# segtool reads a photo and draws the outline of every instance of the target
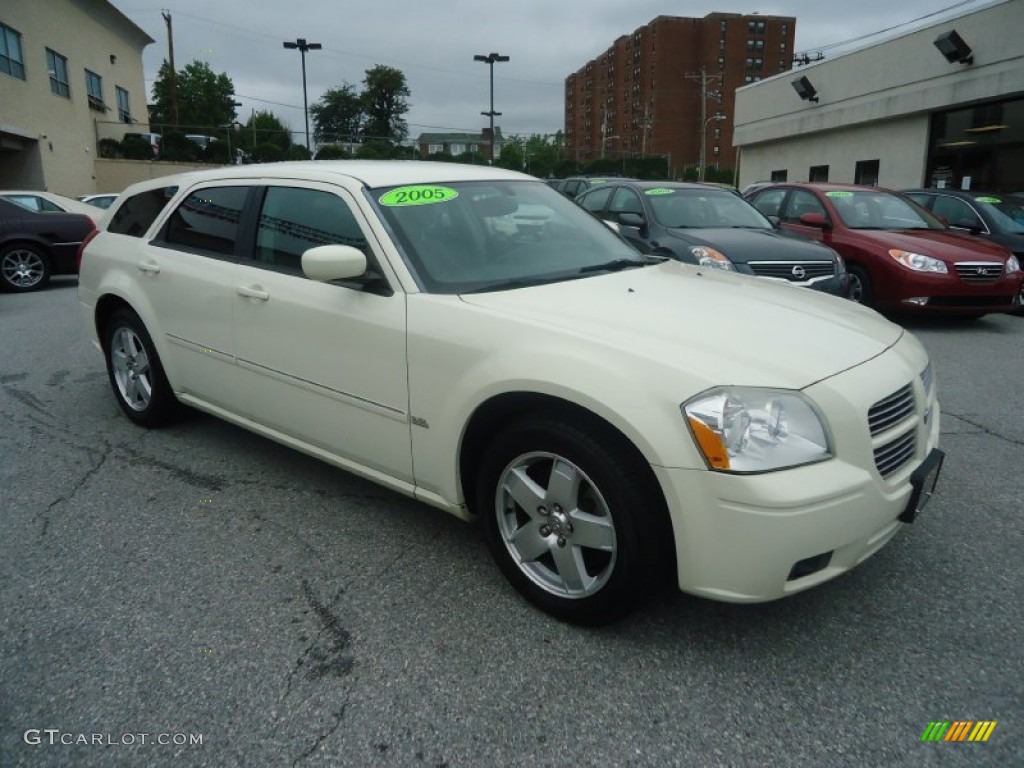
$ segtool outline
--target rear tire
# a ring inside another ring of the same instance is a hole
[[[662,498],[645,472],[646,466],[621,436],[608,429],[584,428],[555,417],[534,416],[506,427],[485,450],[476,488],[476,510],[480,513],[489,547],[502,573],[528,601],[559,619],[583,625],[602,625],[618,619],[664,585],[671,533]]]
[[[151,338],[141,320],[134,311],[124,308],[114,312],[104,327],[103,341],[108,375],[117,402],[127,417],[136,424],[148,428],[159,427],[171,421],[177,413],[178,406]]]
[[[15,243],[0,249],[0,288],[12,292],[27,292],[40,289],[49,281],[51,274],[49,256],[38,246],[22,243]]]

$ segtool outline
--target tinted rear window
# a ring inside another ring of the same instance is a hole
[[[177,190],[176,186],[149,190],[127,198],[117,209],[107,227],[108,232],[136,237],[142,237],[162,211]]]

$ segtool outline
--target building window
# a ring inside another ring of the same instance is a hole
[[[756,40],[755,43],[755,48],[758,50],[762,50],[764,46],[764,41],[762,40]]]
[[[86,69],[85,72],[89,107],[101,112],[105,112],[106,108],[103,101],[102,84],[102,78],[97,74]]]
[[[25,80],[25,73],[21,42],[21,34],[0,22],[0,71],[17,78]]]
[[[880,162],[877,158],[873,160],[857,161],[855,167],[855,183],[860,185],[877,186],[878,182]]]
[[[727,21],[721,21],[720,24],[720,28],[723,33],[727,30]]]
[[[828,182],[829,166],[827,165],[821,165],[819,166],[811,166],[809,169],[809,175],[808,180],[813,183],[818,182]]]
[[[755,41],[752,39],[748,39],[746,42],[746,48],[748,51],[752,51],[754,49],[755,45]]]
[[[452,155],[459,155],[465,152],[466,150],[465,144],[456,143],[450,145],[450,151]]]
[[[428,144],[428,154],[433,154],[443,152],[444,148],[442,144]]]
[[[783,42],[780,43],[780,51],[784,53],[787,49],[787,43],[783,41]]]
[[[770,180],[773,182],[786,182],[787,180],[788,172],[786,168],[781,170],[775,170],[771,171],[770,176]]]
[[[719,69],[723,69],[725,65],[725,58],[723,57],[719,57],[717,61]]]
[[[66,98],[70,98],[70,90],[66,58],[47,48],[46,51],[47,65],[51,92],[56,95],[61,96]]]
[[[784,22],[781,25],[781,34],[784,36],[788,34],[788,23]]]
[[[116,85],[116,92],[118,115],[118,120],[125,123],[131,123],[132,121],[130,108],[129,95],[128,91]]]

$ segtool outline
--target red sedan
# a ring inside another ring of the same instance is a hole
[[[750,196],[751,201],[764,215],[777,218],[781,227],[819,241],[839,252],[846,262],[851,282],[850,298],[882,310],[899,311],[914,310],[979,316],[991,312],[1012,311],[1021,306],[1023,273],[1016,257],[1003,247],[949,230],[943,223],[902,195],[881,188],[836,184],[780,184],[758,190]]]

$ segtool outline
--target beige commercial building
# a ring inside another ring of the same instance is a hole
[[[106,0],[1,0],[0,5],[0,189],[24,188],[43,189],[71,196],[96,192],[98,137],[120,138],[126,131],[148,132],[147,100],[141,52],[154,40]]]
[[[940,186],[1008,192],[1024,189],[1024,0],[997,0],[962,15],[817,63],[736,90],[734,143],[741,149],[740,186],[757,181],[821,181],[870,184],[894,188]]]

